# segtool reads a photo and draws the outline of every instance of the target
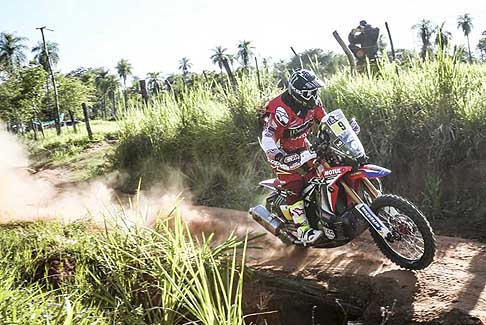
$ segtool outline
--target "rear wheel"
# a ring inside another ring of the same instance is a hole
[[[384,255],[397,265],[410,270],[417,270],[424,269],[432,263],[436,249],[436,243],[432,228],[426,218],[417,207],[407,200],[399,196],[387,194],[377,198],[372,202],[371,207],[373,211],[391,231],[392,235],[390,239],[385,239],[374,231],[371,231],[373,239]]]

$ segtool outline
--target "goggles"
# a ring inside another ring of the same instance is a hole
[[[319,89],[314,89],[312,90],[301,90],[299,91],[302,98],[306,100],[310,100],[312,99],[316,100],[318,99],[318,95]]]

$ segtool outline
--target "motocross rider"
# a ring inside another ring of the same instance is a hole
[[[305,184],[303,176],[293,168],[300,162],[300,152],[310,148],[310,144],[307,137],[315,120],[319,121],[325,116],[325,111],[319,97],[319,90],[324,84],[312,71],[304,69],[298,69],[291,74],[285,91],[267,103],[264,118],[265,125],[262,132],[262,147],[265,152],[266,156],[282,187],[287,193],[287,202],[292,219],[297,226],[298,239],[305,244],[312,244],[323,235],[322,231],[311,228],[306,216],[302,194]],[[289,167],[282,169],[282,164]]]

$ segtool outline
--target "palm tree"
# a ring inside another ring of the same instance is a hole
[[[47,56],[44,50],[44,46],[42,42],[39,42],[36,46],[32,48],[32,52],[35,54],[34,59],[38,64],[42,65],[45,70],[49,71],[47,59]],[[47,49],[51,63],[54,67],[59,61],[59,51],[58,44],[54,42],[51,42],[47,41],[46,43]]]
[[[95,79],[95,83],[96,87],[99,92],[102,99],[102,109],[105,119],[106,117],[106,96],[112,100],[112,105],[113,113],[116,117],[116,93],[118,90],[119,84],[116,76],[112,74],[111,75],[107,69],[98,69]]]
[[[12,33],[2,32],[0,35],[0,66],[4,66],[7,72],[11,72],[22,64],[26,61],[26,56],[23,51],[28,48],[23,43],[28,39],[24,37],[16,36]]]
[[[150,91],[156,94],[158,94],[164,81],[161,72],[149,72],[148,74],[147,72],[147,76],[148,82],[147,80],[147,85]]]
[[[458,16],[457,24],[457,28],[462,30],[467,39],[468,46],[469,60],[471,62],[472,62],[472,58],[470,46],[469,35],[470,34],[473,27],[472,21],[472,17],[468,14],[467,13],[462,16]]]
[[[430,50],[431,44],[431,38],[434,31],[431,23],[430,20],[426,20],[424,19],[422,20],[412,27],[412,29],[416,29],[418,31],[418,35],[422,42],[421,57],[424,61],[425,59],[427,54]]]
[[[441,51],[449,47],[450,41],[452,39],[452,35],[449,31],[445,31],[443,27],[444,27],[445,22],[443,22],[441,26],[437,26],[436,29],[436,34],[435,43]]]
[[[125,109],[128,109],[128,97],[126,84],[126,80],[128,76],[132,75],[132,67],[130,63],[125,59],[121,59],[118,63],[116,67],[119,77],[123,79],[124,87],[124,89]]]
[[[192,62],[191,64],[190,61],[187,57],[183,57],[179,62],[179,70],[181,70],[185,80],[185,78],[189,72],[189,70],[192,66]]]
[[[252,50],[256,48],[252,46],[250,41],[242,40],[238,45],[238,49],[237,58],[239,58],[245,70],[247,70],[249,65],[250,60],[254,55]]]
[[[217,47],[213,49],[213,55],[211,55],[210,60],[211,58],[213,64],[217,64],[219,67],[222,74],[222,67],[224,67],[228,76],[233,84],[234,85],[236,84],[236,80],[229,64],[233,64],[234,58],[234,56],[230,54],[226,53],[224,53],[228,50],[226,48],[222,48],[222,46],[217,46]]]
[[[217,46],[213,49],[212,49],[214,53],[210,56],[210,60],[211,58],[213,64],[217,64],[219,66],[221,73],[224,66],[224,61],[226,60],[231,63],[233,63],[234,59],[233,55],[226,53],[227,49],[228,48],[224,48],[221,46]]]
[[[119,77],[123,79],[124,85],[125,89],[126,87],[126,80],[128,76],[132,75],[132,65],[125,59],[121,59],[117,64],[116,68],[118,73]]]

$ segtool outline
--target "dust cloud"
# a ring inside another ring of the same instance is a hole
[[[116,183],[123,180],[123,176],[118,173],[113,173],[91,181],[72,184],[56,184],[60,175],[45,173],[36,173],[29,169],[29,162],[26,150],[13,135],[0,130],[0,223],[37,221],[42,220],[58,220],[64,222],[71,222],[82,219],[90,219],[99,224],[103,224],[108,220],[119,223],[128,224],[139,224],[149,226],[154,224],[156,218],[169,215],[176,206],[187,214],[191,220],[198,217],[191,207],[189,193],[184,191],[182,176],[174,171],[169,179],[170,185],[161,184],[146,191],[141,191],[136,195],[129,196],[115,191]]]

